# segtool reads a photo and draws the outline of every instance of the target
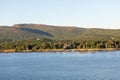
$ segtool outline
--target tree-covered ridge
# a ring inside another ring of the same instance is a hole
[[[117,40],[120,40],[120,29],[104,29],[88,28],[83,28],[68,26],[54,26],[50,25],[36,24],[17,24],[9,27],[7,26],[1,26],[0,29],[0,40],[4,39],[19,40],[26,40],[40,38],[38,39],[48,38],[54,40],[79,40],[84,41],[84,40],[88,41],[93,40],[102,40],[106,41],[110,39],[112,37],[113,37]]]

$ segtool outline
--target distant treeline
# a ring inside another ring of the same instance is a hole
[[[107,41],[81,41],[65,40],[58,40],[60,41],[54,40],[45,39],[43,40],[36,39],[34,40],[28,40],[16,41],[8,40],[0,41],[0,48],[1,52],[3,50],[9,50],[22,51],[26,50],[35,51],[41,51],[47,49],[52,49],[50,50],[55,49],[101,49],[114,48],[119,49],[120,47],[120,41],[116,41],[112,39]]]

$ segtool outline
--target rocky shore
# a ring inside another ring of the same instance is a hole
[[[95,51],[115,51],[120,50],[120,49],[116,48],[107,48],[103,49],[50,49],[36,50],[37,51],[33,50],[25,50],[17,51],[13,49],[9,50],[1,50],[0,52],[2,53],[6,53],[19,52],[82,52]]]

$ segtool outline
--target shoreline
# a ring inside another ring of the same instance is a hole
[[[91,51],[89,52],[93,51],[91,52],[98,51],[116,51],[120,50],[120,48],[111,48],[99,49],[95,48],[97,49],[51,49],[37,50],[25,50],[17,51],[13,49],[9,50],[1,50],[0,53],[7,53],[20,52],[87,52]]]

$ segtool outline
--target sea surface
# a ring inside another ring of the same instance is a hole
[[[40,52],[22,53],[8,53],[10,54],[4,53],[0,53],[0,80],[120,80],[120,51],[110,51],[104,52],[106,51],[102,51],[98,52],[58,52]]]

